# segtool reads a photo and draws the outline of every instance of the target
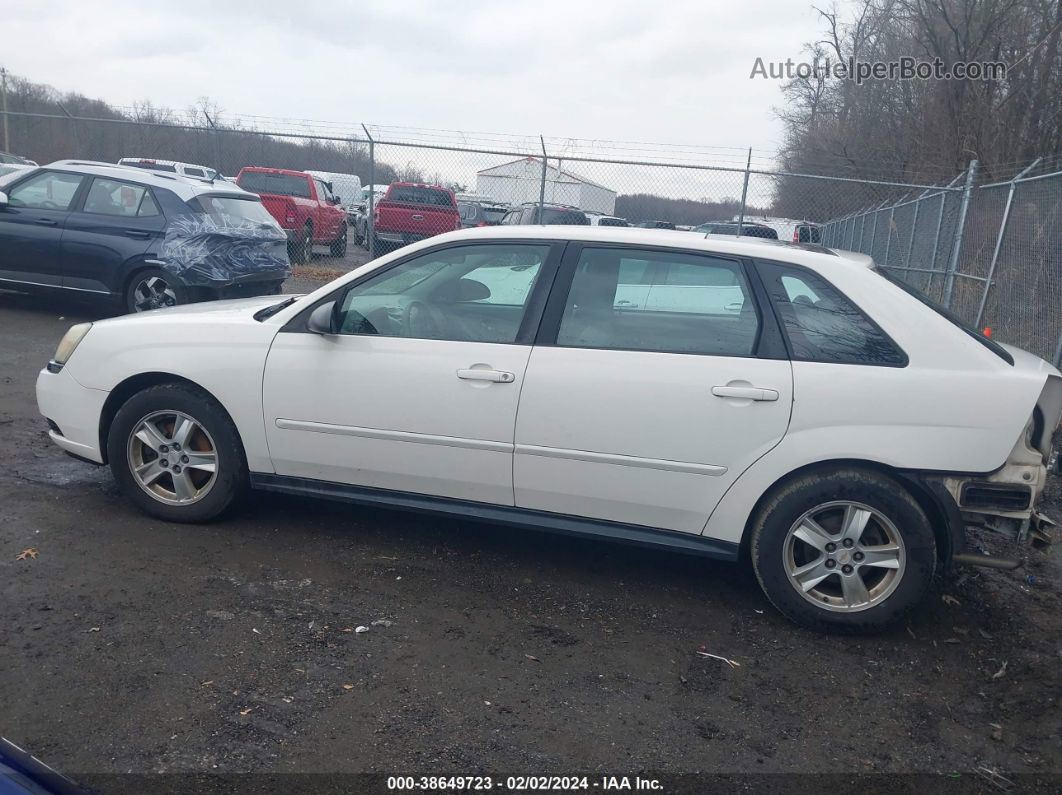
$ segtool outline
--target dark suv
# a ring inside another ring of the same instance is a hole
[[[59,290],[120,300],[127,311],[135,312],[218,297],[239,297],[278,293],[289,272],[286,235],[256,196],[226,181],[216,183],[111,164],[76,161],[61,161],[0,178],[0,286],[25,291]]]
[[[590,225],[590,221],[584,213],[577,208],[565,205],[546,203],[540,207],[539,203],[525,203],[507,213],[501,220],[501,224],[508,225]]]

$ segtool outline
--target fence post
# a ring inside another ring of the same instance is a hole
[[[737,228],[734,235],[740,237],[746,210],[747,192],[750,176],[752,147],[750,147],[748,151],[747,163],[744,177],[741,203]]]
[[[1062,368],[1062,331],[1060,331],[1059,338],[1056,347],[1054,357],[1054,364],[1056,368]]]
[[[983,317],[1001,249],[1003,243],[1018,182],[1022,177],[1039,164],[1042,158],[1036,158],[1032,163],[1020,172],[1011,180],[1007,198],[985,284],[975,320],[973,326],[979,327]]]
[[[874,248],[876,241],[876,237],[878,222],[878,217],[885,202],[884,201],[874,209],[873,215],[872,234],[870,250],[868,253],[873,259],[874,253]]]
[[[540,140],[543,156],[541,176],[539,204],[538,221],[540,225],[544,225],[544,210],[545,192],[547,176],[547,151],[544,142],[544,137],[540,134]]]
[[[223,173],[221,166],[220,157],[219,133],[216,125],[205,109],[202,112],[212,129],[212,133],[214,153],[214,169],[219,175]]]
[[[886,245],[882,264],[887,268],[889,265],[889,255],[891,248],[891,240],[894,224],[895,203],[890,209],[889,218],[886,235]]]
[[[943,305],[950,310],[953,293],[955,277],[958,267],[961,246],[963,238],[966,219],[979,160],[973,158],[970,162],[966,177],[953,246],[945,278],[944,295]]]
[[[860,214],[859,245],[858,251],[862,252],[864,243],[865,225],[866,216],[865,212]]]
[[[911,233],[905,260],[905,269],[910,270],[915,238],[917,230],[921,202],[926,193],[924,190],[923,193],[915,202],[914,216],[912,222]]]
[[[74,139],[75,153],[75,158],[82,158],[78,127],[75,117],[60,103],[56,103],[60,109],[70,120]]]
[[[366,230],[367,244],[370,260],[375,257],[375,228],[374,207],[375,165],[374,140],[363,122],[362,127],[369,142],[369,191],[366,224]]]
[[[3,151],[11,151],[11,147],[9,139],[9,125],[7,111],[7,93],[6,88],[7,70],[0,66],[0,110],[3,116],[3,138],[4,142]]]

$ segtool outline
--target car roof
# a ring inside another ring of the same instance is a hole
[[[461,230],[431,239],[437,242],[456,242],[464,240],[503,239],[556,240],[690,250],[753,258],[768,259],[809,266],[816,270],[837,266],[841,262],[859,267],[868,268],[875,264],[870,256],[856,252],[782,241],[726,235],[707,235],[698,232],[628,227],[543,225],[506,225]]]
[[[223,194],[239,196],[243,198],[257,198],[256,194],[249,193],[231,182],[217,181],[212,183],[207,180],[184,176],[180,174],[154,171],[133,166],[85,160],[60,160],[48,164],[39,168],[66,171],[129,181],[170,190],[184,201],[203,194]]]
[[[416,182],[397,181],[390,184],[388,187],[412,187],[433,189],[437,190],[450,191],[442,185]]]

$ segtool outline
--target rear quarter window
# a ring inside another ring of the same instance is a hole
[[[826,280],[805,269],[781,264],[760,262],[757,267],[788,339],[793,360],[829,363],[904,367],[908,361],[906,354],[856,305]]]

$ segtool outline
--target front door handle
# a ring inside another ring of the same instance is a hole
[[[777,401],[779,397],[779,391],[772,389],[762,388],[751,386],[715,386],[710,390],[715,397],[745,399],[756,401]]]
[[[52,226],[57,226],[57,221],[53,219],[47,218],[36,218],[34,222],[41,225]]]
[[[471,368],[457,370],[457,377],[464,380],[483,381],[498,383],[511,383],[515,380],[515,376],[512,372],[489,369]]]

